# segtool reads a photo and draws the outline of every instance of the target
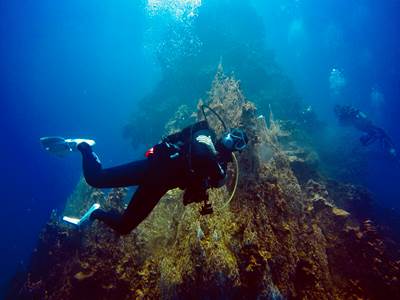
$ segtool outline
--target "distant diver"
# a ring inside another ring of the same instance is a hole
[[[225,184],[227,176],[227,164],[236,160],[232,152],[245,150],[248,142],[248,137],[242,129],[236,128],[228,130],[220,116],[214,110],[203,104],[202,109],[205,119],[185,128],[181,131],[163,138],[161,142],[149,149],[146,153],[146,159],[135,161],[111,168],[103,169],[99,159],[92,149],[95,143],[93,140],[79,139],[66,139],[59,137],[44,137],[40,139],[44,149],[59,156],[76,151],[80,151],[83,159],[83,173],[87,183],[96,188],[113,188],[133,186],[139,186],[126,209],[122,214],[116,211],[103,211],[96,202],[80,219],[68,217],[62,218],[68,222],[79,226],[88,219],[101,221],[122,235],[129,233],[141,223],[150,213],[162,197],[167,191],[178,187],[184,190],[183,201],[184,205],[194,202],[205,202],[201,214],[213,213],[211,204],[207,203],[208,197],[207,190],[212,187],[216,188],[221,187]],[[211,110],[222,123],[226,132],[217,140],[215,131],[209,126],[204,108]]]
[[[371,120],[367,118],[366,114],[358,109],[351,106],[343,105],[336,105],[334,109],[336,115],[340,123],[345,126],[352,126],[365,133],[360,137],[360,141],[363,146],[368,146],[376,142],[379,142],[382,148],[393,158],[399,161],[395,147],[393,142],[391,139],[382,128],[375,126]]]

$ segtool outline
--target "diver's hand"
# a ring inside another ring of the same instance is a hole
[[[396,158],[397,157],[397,153],[395,149],[394,148],[390,148],[389,151],[389,155],[390,153],[391,157]]]
[[[199,189],[191,188],[187,188],[184,192],[183,199],[183,203],[185,206],[191,203],[197,203],[202,202],[207,199],[208,199],[208,194],[206,189]]]

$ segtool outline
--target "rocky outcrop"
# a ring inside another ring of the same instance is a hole
[[[242,126],[247,132],[250,140],[248,148],[238,155],[240,169],[238,189],[231,202],[227,202],[233,189],[230,181],[224,188],[209,191],[215,212],[208,216],[200,216],[198,203],[183,207],[181,190],[172,190],[165,196],[147,219],[128,236],[120,237],[98,222],[78,231],[59,223],[57,216],[53,216],[41,235],[28,272],[10,292],[9,299],[261,299],[394,299],[400,297],[400,257],[395,244],[388,244],[372,221],[353,216],[351,210],[338,205],[341,192],[318,177],[302,179],[302,172],[294,172],[293,161],[305,161],[296,158],[297,151],[289,151],[279,142],[284,132],[271,114],[268,121],[258,116],[256,107],[244,97],[240,89],[240,83],[231,77],[226,77],[221,69],[215,78],[209,97],[205,102],[228,120],[230,126]],[[70,213],[80,214],[79,209],[87,207],[96,200],[111,208],[124,209],[125,190],[113,190],[108,196],[81,183],[65,209]],[[222,129],[218,121],[210,118],[210,123],[219,133]],[[174,122],[170,122],[169,132],[174,128]]]

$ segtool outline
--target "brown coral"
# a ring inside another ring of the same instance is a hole
[[[337,195],[331,185],[327,188],[324,182],[310,181],[302,188],[293,170],[290,157],[282,149],[277,138],[277,129],[263,128],[257,118],[255,106],[243,97],[238,80],[224,75],[221,67],[214,80],[207,103],[229,120],[229,126],[242,126],[250,137],[249,147],[238,156],[240,164],[240,177],[238,191],[228,206],[226,201],[230,194],[227,188],[211,191],[210,196],[216,212],[209,216],[200,216],[198,203],[183,207],[180,190],[169,191],[145,222],[127,237],[118,237],[111,230],[96,222],[89,228],[77,231],[66,227],[53,218],[43,231],[28,274],[23,284],[11,293],[13,299],[27,297],[45,299],[153,299],[157,298],[172,299],[281,299],[390,299],[399,298],[400,263],[397,252],[391,252],[372,220],[362,222],[338,206]],[[125,190],[115,190],[107,195],[89,188],[81,182],[66,208],[67,213],[80,213],[80,209],[96,201],[117,209],[123,209]],[[268,145],[272,151],[268,159],[264,159],[261,144]],[[220,124],[214,120],[210,120],[212,126],[222,131]]]

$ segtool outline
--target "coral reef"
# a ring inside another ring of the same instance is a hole
[[[227,203],[231,190],[230,185],[209,192],[215,213],[206,217],[199,214],[199,204],[183,206],[181,190],[169,191],[146,220],[129,235],[120,237],[96,221],[90,226],[78,231],[64,226],[55,215],[43,230],[26,276],[16,281],[9,294],[8,299],[283,299],[398,299],[400,295],[400,255],[395,243],[389,244],[374,222],[357,213],[353,215],[354,206],[346,204],[348,199],[365,199],[360,189],[327,181],[315,170],[316,164],[307,162],[317,160],[304,155],[298,145],[295,152],[288,144],[281,143],[280,139],[291,140],[271,114],[268,121],[258,117],[256,106],[244,97],[239,82],[232,77],[225,76],[220,67],[205,102],[228,120],[230,126],[239,126],[245,129],[249,137],[249,146],[238,155],[240,169],[238,189],[232,201]],[[65,211],[71,214],[80,214],[80,209],[96,201],[113,208],[124,209],[125,189],[113,190],[107,195],[80,182],[76,191],[67,204]],[[179,120],[172,120],[165,131],[170,131],[181,125]],[[210,123],[219,133],[222,129],[220,123],[210,117]]]
[[[266,48],[264,25],[262,19],[258,14],[252,3],[240,0],[226,0],[222,1],[203,1],[196,18],[190,19],[190,26],[185,22],[168,22],[163,18],[150,23],[149,32],[155,31],[155,36],[151,35],[148,51],[153,51],[161,71],[161,78],[152,91],[142,99],[135,103],[131,118],[125,127],[124,136],[131,141],[133,147],[137,147],[141,144],[149,145],[158,139],[169,119],[182,104],[186,105],[193,111],[199,98],[203,98],[215,73],[215,68],[219,61],[223,63],[226,73],[234,73],[241,81],[241,87],[257,106],[260,112],[266,114],[271,106],[276,116],[283,120],[296,119],[301,115],[302,107],[300,100],[290,79],[284,73],[276,62],[272,51]],[[151,124],[144,133],[140,124]],[[248,22],[237,22],[247,17]],[[159,33],[159,27],[163,28]]]

